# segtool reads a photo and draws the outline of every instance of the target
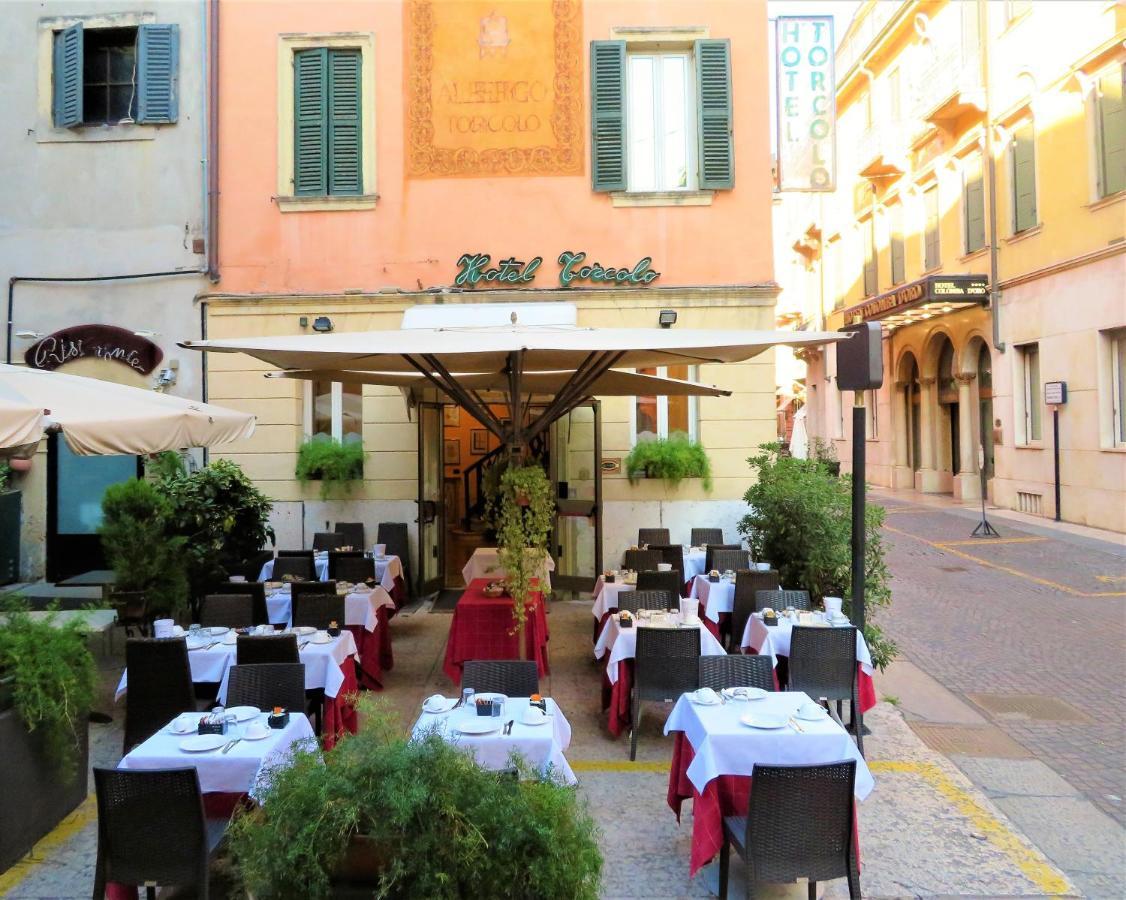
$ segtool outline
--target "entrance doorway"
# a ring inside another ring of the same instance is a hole
[[[983,466],[986,478],[992,478],[994,473],[994,441],[993,396],[990,348],[981,340],[977,360],[978,415],[980,444],[983,455]]]
[[[940,434],[936,436],[941,455],[936,461],[940,472],[948,472],[952,476],[958,474],[960,461],[959,434],[959,406],[958,387],[954,375],[954,347],[949,339],[943,335],[938,353],[938,363],[936,373],[937,402],[943,414],[939,416]],[[943,479],[943,491],[948,487],[953,490],[952,480]]]

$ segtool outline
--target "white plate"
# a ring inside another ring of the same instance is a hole
[[[250,720],[260,715],[261,711],[257,708],[252,706],[238,706],[226,708],[225,712],[236,716],[236,721],[241,722]]]
[[[468,717],[455,726],[456,730],[464,734],[475,735],[486,734],[500,730],[504,723],[500,717],[484,716]]]
[[[327,634],[322,637],[314,636],[310,642],[314,644],[318,644],[322,645],[331,643],[335,638]]]
[[[187,736],[195,733],[197,728],[198,718],[202,718],[202,712],[197,719],[183,718],[178,718],[174,720],[167,726],[166,731],[171,734],[181,736]],[[177,726],[184,726],[178,730]]]
[[[803,721],[822,721],[828,718],[828,714],[823,707],[818,706],[816,711],[809,715],[803,714],[800,710],[794,713],[794,717]]]
[[[723,689],[722,693],[727,699],[739,701],[746,700],[759,700],[765,698],[769,693],[763,689],[755,687],[742,687],[740,688],[727,688]]]
[[[210,634],[210,635],[217,636],[226,634],[230,629],[223,626],[215,626],[213,627],[205,628],[201,630]]]
[[[271,736],[274,730],[264,725],[264,733],[260,734],[256,736],[249,733],[247,729],[243,729],[242,737],[243,739],[252,741],[263,740]]]
[[[550,721],[550,717],[546,716],[528,716],[526,714],[521,716],[520,722],[525,725],[530,726],[538,726],[546,724]]]
[[[227,735],[217,734],[204,734],[189,737],[179,743],[179,748],[186,752],[203,752],[217,749],[228,743],[230,739]]]
[[[740,722],[750,727],[760,729],[778,729],[786,727],[788,721],[788,717],[779,715],[760,714],[758,715],[745,715],[740,718]]]
[[[306,636],[315,634],[318,629],[308,626],[297,626],[291,629],[293,633],[300,636]]]

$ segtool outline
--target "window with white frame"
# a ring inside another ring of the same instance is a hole
[[[1095,81],[1092,95],[1094,119],[1095,153],[1097,183],[1097,198],[1103,198],[1126,190],[1126,64],[1120,64],[1101,74]]]
[[[686,50],[671,52],[630,52],[627,57],[627,97],[628,190],[632,192],[695,190],[697,185],[695,157],[697,144],[693,55]]]
[[[363,404],[362,383],[357,383],[316,380],[306,383],[305,431],[308,436],[315,439],[331,439],[344,443],[363,443]]]
[[[866,392],[866,415],[865,419],[866,425],[866,438],[869,440],[878,440],[879,432],[877,390],[870,390]]]
[[[1126,447],[1126,329],[1109,333],[1110,345],[1110,358],[1111,380],[1110,389],[1112,408],[1113,443],[1115,447]]]
[[[1042,436],[1041,421],[1042,414],[1039,347],[1037,343],[1017,345],[1018,383],[1021,393],[1023,426],[1022,443],[1026,444],[1040,441]]]
[[[678,432],[685,434],[692,440],[698,440],[698,397],[646,395],[634,397],[632,432],[633,443],[658,438],[666,438]],[[683,380],[695,381],[699,378],[697,366],[675,366],[642,368],[636,371],[641,374]]]

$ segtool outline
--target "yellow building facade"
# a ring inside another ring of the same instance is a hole
[[[804,326],[833,328],[874,320],[883,327],[884,382],[866,400],[868,477],[875,484],[976,499],[983,483],[993,503],[1034,514],[1120,531],[1126,530],[1126,114],[1123,102],[1126,5],[1120,2],[968,2],[865,3],[858,11],[837,51],[838,173],[834,193],[776,195],[776,264],[784,308],[801,308]],[[851,454],[851,393],[837,389],[835,353],[807,356],[807,432],[834,445],[847,470]],[[1060,499],[1056,504],[1053,413],[1058,411]]]

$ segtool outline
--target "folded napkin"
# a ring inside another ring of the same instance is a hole
[[[695,699],[699,702],[709,704],[720,703],[720,699],[716,692],[711,687],[705,687],[699,689],[694,692]]]
[[[456,699],[447,698],[439,694],[435,694],[427,698],[424,703],[423,707],[426,712],[435,713],[446,712],[453,708],[457,701]]]

